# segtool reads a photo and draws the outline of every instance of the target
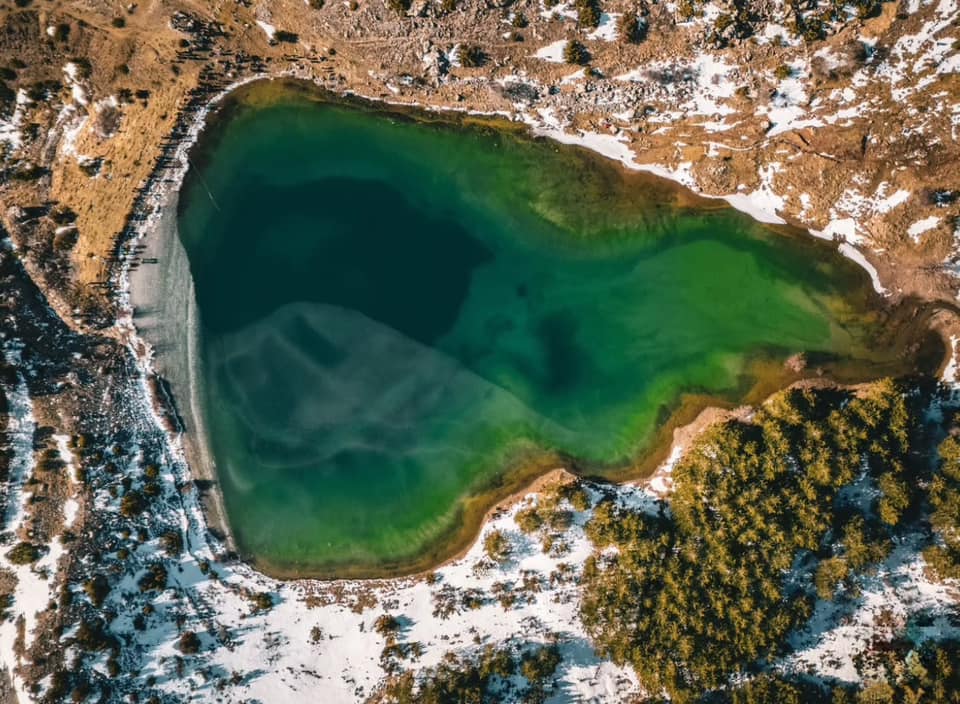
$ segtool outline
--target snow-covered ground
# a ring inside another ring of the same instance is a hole
[[[589,39],[604,41],[614,41],[617,37],[617,23],[622,14],[618,13],[607,13],[602,13],[597,27],[587,35]]]
[[[933,215],[915,222],[907,229],[907,233],[916,241],[920,239],[920,236],[930,230],[934,229],[940,223],[940,217]]]
[[[46,609],[51,595],[52,584],[47,580],[48,571],[55,566],[63,549],[59,541],[55,541],[44,556],[35,563],[22,565],[12,563],[6,556],[10,549],[19,542],[18,533],[24,528],[30,496],[26,486],[35,468],[33,442],[36,425],[33,415],[33,408],[23,375],[18,370],[15,384],[7,393],[7,422],[6,435],[10,449],[9,477],[5,486],[2,545],[0,543],[0,568],[13,573],[16,581],[5,619],[0,623],[0,660],[11,674],[12,684],[20,702],[32,701],[23,681],[15,672],[20,660],[17,644],[23,628],[23,645],[28,647],[33,638],[37,613]],[[7,341],[3,350],[7,363],[18,369],[21,362],[21,347],[15,342]]]
[[[960,594],[957,585],[932,580],[928,577],[924,560],[920,552],[926,536],[912,535],[900,542],[887,559],[875,572],[857,577],[856,584],[861,594],[855,597],[839,598],[833,602],[819,601],[809,624],[792,638],[792,645],[798,650],[781,664],[783,669],[851,682],[858,682],[885,675],[874,669],[866,655],[880,643],[886,642],[905,632],[915,643],[930,639],[955,638],[960,636],[960,628],[951,623],[951,614]]]
[[[14,110],[9,119],[4,119],[0,115],[0,142],[6,143],[15,149],[20,147],[22,143],[21,128],[24,116],[25,108],[31,103],[27,94],[23,89],[17,91]]]
[[[524,535],[515,524],[516,512],[538,500],[533,494],[485,525],[483,535],[499,530],[510,540],[511,555],[502,565],[486,558],[481,539],[461,559],[437,569],[431,579],[321,583],[306,580],[280,584],[245,568],[213,567],[222,576],[216,581],[202,575],[195,557],[186,557],[172,579],[211,613],[210,619],[234,626],[230,644],[199,656],[195,661],[218,671],[243,675],[232,695],[273,701],[298,700],[308,696],[319,701],[346,702],[369,695],[385,675],[380,655],[387,641],[373,627],[379,615],[390,614],[401,624],[398,643],[419,645],[423,652],[415,660],[401,661],[405,666],[426,667],[438,664],[447,652],[470,653],[487,644],[559,642],[563,657],[550,702],[617,702],[639,690],[633,672],[596,657],[578,620],[578,575],[591,547],[582,529],[589,512],[574,512],[573,525],[563,537],[563,554],[545,554],[535,536]],[[211,686],[194,666],[184,678],[176,673],[176,633],[169,622],[139,635],[125,617],[111,626],[123,638],[137,638],[152,652],[144,673],[155,675],[163,690],[180,695],[208,691]],[[271,594],[275,604],[269,611],[252,613],[251,604],[241,593],[250,589]],[[509,595],[517,600],[510,606],[501,605],[497,595]],[[640,493],[653,500],[642,488],[626,491],[624,501]],[[172,602],[154,601],[156,608],[174,608]],[[440,612],[445,604],[453,610],[447,616]],[[205,647],[213,640],[202,635]]]
[[[260,28],[266,35],[269,41],[274,41],[276,34],[276,29],[273,25],[261,20],[257,20],[256,23]]]
[[[564,49],[568,40],[558,40],[539,49],[534,55],[536,58],[555,63],[564,63]]]

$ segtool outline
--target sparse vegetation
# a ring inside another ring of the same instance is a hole
[[[432,616],[441,620],[445,620],[459,611],[459,602],[457,589],[448,584],[446,584],[432,594],[433,607]]]
[[[517,693],[517,701],[540,702],[545,700],[560,660],[559,650],[554,646],[536,646],[518,654],[507,648],[496,649],[488,645],[474,660],[466,660],[450,652],[439,666],[428,669],[419,680],[410,671],[394,677],[382,686],[370,699],[371,704],[421,704],[484,703],[500,701],[502,682],[521,674],[526,680],[523,691]]]
[[[517,593],[514,589],[512,584],[507,582],[497,582],[492,585],[491,592],[493,596],[500,604],[503,609],[507,610],[513,607],[518,602]]]

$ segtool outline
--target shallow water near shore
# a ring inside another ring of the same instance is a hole
[[[592,473],[619,474],[649,451],[684,399],[740,400],[751,388],[796,378],[781,362],[799,351],[834,375],[865,379],[906,365],[884,333],[889,314],[880,309],[865,275],[822,244],[776,234],[727,209],[702,209],[672,186],[624,171],[582,151],[482,126],[452,125],[307,100],[293,93],[252,108],[238,98],[206,134],[181,192],[178,230],[188,256],[201,319],[202,411],[234,539],[243,554],[274,573],[327,576],[387,574],[425,566],[454,552],[490,501],[561,461]]]

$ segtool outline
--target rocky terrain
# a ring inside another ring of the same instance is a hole
[[[589,550],[581,528],[605,487],[588,486],[591,505],[577,508],[562,551],[536,545],[515,528],[516,505],[484,529],[506,532],[513,557],[490,564],[480,540],[466,557],[429,577],[385,583],[276,583],[237,562],[207,528],[199,500],[208,487],[192,477],[184,458],[175,411],[133,323],[124,288],[130,267],[155,265],[140,254],[163,196],[188,168],[186,150],[215,98],[233,85],[258,78],[299,77],[334,92],[429,108],[494,115],[560,141],[582,144],[635,168],[658,173],[773,224],[798,226],[836,242],[891,300],[911,295],[948,304],[935,323],[953,346],[960,332],[950,308],[956,299],[960,197],[960,11],[955,0],[887,2],[642,2],[560,3],[463,0],[233,1],[152,0],[124,5],[95,1],[0,1],[0,396],[4,529],[0,585],[7,616],[0,626],[1,700],[240,701],[315,695],[326,701],[363,700],[389,672],[436,665],[446,652],[504,640],[519,653],[531,643],[558,642],[563,656],[552,695],[557,700],[622,701],[639,691],[634,674],[595,655],[576,618],[574,583]],[[812,633],[798,634],[794,666],[854,679],[864,677],[855,654],[872,646],[876,615],[893,609],[901,615],[951,601],[953,586],[929,583],[912,555],[896,554],[885,572],[900,577],[863,583],[864,607],[852,616],[820,608]],[[657,502],[670,485],[662,473],[648,489],[624,489],[618,501]],[[408,617],[395,629],[376,628],[384,612]]]
[[[501,115],[567,141],[579,141],[632,165],[667,175],[704,194],[721,197],[772,222],[790,222],[853,246],[880,274],[880,286],[894,295],[917,294],[952,298],[957,179],[957,6],[950,0],[838,5],[772,3],[600,3],[584,23],[572,4],[451,2],[381,3],[308,3],[293,0],[267,3],[149,2],[118,10],[111,3],[36,2],[4,11],[0,48],[5,70],[0,135],[6,158],[2,221],[15,241],[34,254],[25,258],[37,279],[49,283],[73,319],[105,325],[103,289],[123,252],[118,238],[140,212],[137,197],[166,156],[191,107],[226,86],[256,76],[298,75],[332,90],[396,102]],[[584,67],[564,63],[563,48],[570,38],[584,48]],[[623,37],[623,16],[636,16],[634,37]]]

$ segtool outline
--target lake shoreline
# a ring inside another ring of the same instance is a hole
[[[210,486],[205,502],[205,513],[209,526],[231,551],[236,548],[227,520],[214,464],[203,438],[202,419],[198,410],[195,365],[195,321],[180,350],[162,349],[171,338],[163,336],[162,325],[139,316],[134,320],[139,334],[154,349],[158,373],[173,384],[175,399],[181,399],[182,389],[189,385],[189,402],[176,404],[187,426],[182,435],[188,462],[195,479]],[[501,480],[495,487],[470,499],[461,525],[455,530],[456,538],[443,544],[443,549],[429,550],[424,560],[407,560],[395,567],[375,570],[334,568],[326,573],[314,570],[288,570],[253,560],[252,565],[270,576],[285,579],[319,578],[325,579],[386,578],[423,574],[463,554],[475,540],[489,516],[505,503],[526,494],[544,473],[545,467],[538,467],[529,472],[520,471],[509,481]],[[657,433],[658,437],[643,454],[643,459],[617,475],[617,481],[636,480],[654,473],[673,452],[675,434],[695,422],[705,410],[723,405],[723,399],[700,399],[683,411],[684,401],[677,402],[679,407]],[[147,227],[142,234],[147,235],[148,251],[167,252],[167,257],[179,243],[176,226],[177,195],[187,168],[183,168],[179,178],[167,182],[166,196],[159,219],[154,228]],[[157,305],[158,299],[168,298],[148,266],[129,272],[129,300],[134,309],[148,310]],[[193,148],[202,128],[206,126],[210,109],[236,90],[237,86],[228,89],[210,103],[185,151]],[[187,302],[178,309],[183,320],[197,320],[191,285]],[[693,200],[706,200],[696,195],[676,186],[677,190]],[[368,109],[378,110],[377,105],[363,100]],[[443,119],[442,115],[427,112],[431,119]]]
[[[199,320],[193,284],[188,262],[177,232],[178,191],[171,191],[155,227],[154,236],[145,238],[143,256],[146,260],[156,260],[164,265],[141,265],[129,273],[129,299],[134,312],[133,322],[141,339],[148,343],[153,352],[152,366],[157,375],[170,387],[176,416],[180,425],[179,434],[186,460],[195,481],[206,489],[201,492],[207,526],[229,551],[235,551],[236,545],[227,517],[222,494],[217,486],[218,478],[214,459],[204,439],[206,435],[201,403],[202,392],[197,353]]]

